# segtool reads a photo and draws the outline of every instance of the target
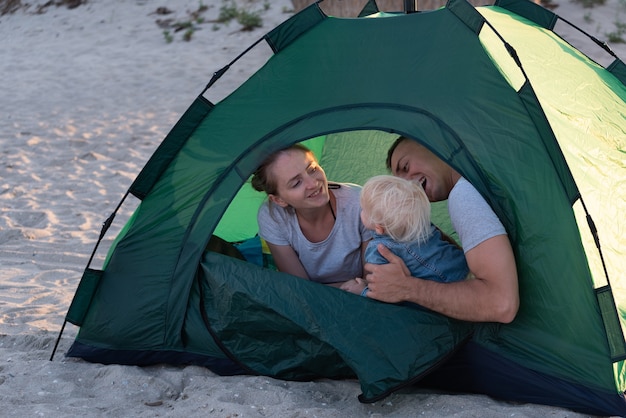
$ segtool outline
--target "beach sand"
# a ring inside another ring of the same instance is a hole
[[[202,4],[207,4],[206,19],[216,19],[223,1],[170,0],[159,3],[146,0],[92,0],[75,8],[51,5],[41,8],[45,1],[33,0],[28,7],[0,17],[0,148],[2,155],[0,176],[0,417],[63,416],[100,417],[104,416],[329,417],[363,416],[382,417],[584,417],[567,409],[507,402],[480,395],[448,394],[415,389],[403,390],[374,405],[359,404],[360,386],[356,380],[336,381],[290,382],[264,377],[220,377],[201,367],[137,367],[93,364],[63,357],[76,335],[77,327],[67,326],[53,361],[48,360],[80,278],[99,235],[101,225],[115,207],[159,143],[206,84],[212,75],[265,33],[290,16],[293,6],[289,0],[272,1],[267,11],[260,0],[250,6],[263,19],[263,27],[244,32],[238,23],[200,23],[189,41],[184,41],[184,32],[165,28],[165,20],[184,21]],[[605,5],[588,9],[566,0],[558,0],[555,12],[603,40],[620,29],[615,24],[626,12],[620,0],[607,0]],[[215,84],[214,95],[224,95],[249,75],[248,66],[231,74],[228,82]],[[626,47],[620,43],[611,45],[618,55],[626,58]],[[122,211],[116,223],[123,223],[130,211]],[[166,7],[174,13],[157,13],[157,7]]]

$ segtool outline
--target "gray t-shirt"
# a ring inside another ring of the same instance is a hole
[[[260,237],[270,243],[277,245],[289,245],[294,249],[310,279],[313,281],[326,284],[346,281],[358,277],[362,277],[362,266],[361,243],[371,239],[371,232],[364,227],[360,218],[360,208],[359,199],[361,187],[355,184],[340,183],[340,188],[331,189],[336,199],[336,222],[330,234],[325,240],[315,243],[308,241],[301,231],[295,212],[291,209],[286,209],[266,201],[260,208],[257,216]]]
[[[458,235],[465,253],[479,244],[488,239],[498,235],[505,235],[506,231],[499,219],[489,205],[469,181],[462,177],[457,182],[451,191],[448,198],[448,209],[452,225]]]

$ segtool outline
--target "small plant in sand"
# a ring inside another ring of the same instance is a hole
[[[612,32],[606,34],[608,42],[611,43],[625,43],[624,37],[623,37],[626,32],[626,24],[622,23],[618,21],[615,21],[614,24],[616,29]]]
[[[209,8],[201,2],[200,3],[197,9],[193,11],[188,13],[188,19],[172,23],[171,27],[174,29],[174,32],[184,31],[183,34],[183,40],[187,41],[191,40],[195,31],[199,29],[199,25],[205,22],[203,15]],[[170,43],[173,39],[169,41]],[[166,39],[167,42],[167,36]]]
[[[65,6],[69,9],[75,8],[83,4],[87,3],[87,0],[55,0],[57,1],[50,0],[43,4],[35,6],[34,14],[42,14],[46,12],[48,8],[54,6],[58,7]],[[11,14],[21,9],[29,9],[32,5],[26,2],[24,3],[20,0],[0,0],[0,16],[7,14]]]
[[[250,5],[247,7],[239,7],[235,0],[223,0],[223,5],[220,9],[220,13],[217,21],[221,23],[227,23],[235,19],[242,27],[242,31],[249,31],[262,26],[262,21],[261,12],[269,10],[270,6],[269,0],[263,3],[263,9],[254,11],[250,9]],[[247,3],[255,3],[250,1]]]
[[[164,30],[163,33],[165,39],[167,43],[169,43],[173,42],[174,39],[170,31],[168,30]]]
[[[236,0],[222,0],[222,6],[220,7],[218,17],[212,20],[206,19],[204,15],[208,9],[215,6],[206,6],[201,2],[197,9],[187,13],[187,19],[182,20],[166,19],[157,19],[156,23],[163,29],[163,35],[167,43],[173,42],[175,33],[183,31],[182,39],[186,41],[190,41],[196,31],[200,29],[200,25],[207,23],[213,23],[212,30],[219,30],[225,24],[235,21],[241,25],[241,30],[245,31],[249,31],[262,26],[262,19],[261,14],[266,11],[271,7],[269,0],[265,0],[260,10],[252,10],[252,6],[257,4],[258,0],[245,0],[246,6],[240,6]],[[154,14],[164,15],[169,14],[174,12],[164,7],[158,7]]]
[[[609,43],[626,43],[624,36],[626,33],[626,24],[622,22],[621,16],[621,12],[626,10],[626,0],[619,0],[619,8],[616,13],[615,18],[614,24],[615,30],[611,32],[605,34]]]
[[[228,1],[224,0],[224,3],[220,9],[220,12],[218,17],[217,22],[222,23],[227,23],[234,19],[236,19],[239,13],[239,9],[234,1]]]
[[[257,27],[262,27],[262,18],[258,14],[253,12],[249,12],[244,10],[245,11],[241,11],[237,18],[238,23],[242,24],[242,30],[248,31],[252,30]]]

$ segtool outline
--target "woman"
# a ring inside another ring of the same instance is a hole
[[[323,170],[312,152],[301,144],[295,144],[268,157],[256,171],[252,179],[252,185],[256,190],[265,192],[269,198],[258,211],[259,234],[267,243],[278,270],[313,281],[339,287],[345,281],[363,276],[363,252],[372,234],[361,223],[359,201],[360,187],[354,184],[342,183],[329,183]]]

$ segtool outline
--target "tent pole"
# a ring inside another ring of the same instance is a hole
[[[102,226],[99,237],[96,243],[89,259],[87,263],[87,268],[90,266],[94,258],[98,248],[101,242],[114,220],[115,216],[130,193],[130,188],[124,195],[118,204],[114,211],[105,221]],[[52,361],[61,339],[65,327],[67,323],[67,318],[65,319],[62,326],[58,336],[49,361]]]
[[[416,5],[418,1],[419,0],[404,0],[404,5],[405,13],[407,13],[407,14],[416,12],[417,8]]]
[[[51,355],[49,361],[53,361],[53,358],[57,349],[61,338],[64,331],[65,326],[67,322],[65,319],[62,326],[58,336],[54,347]]]

